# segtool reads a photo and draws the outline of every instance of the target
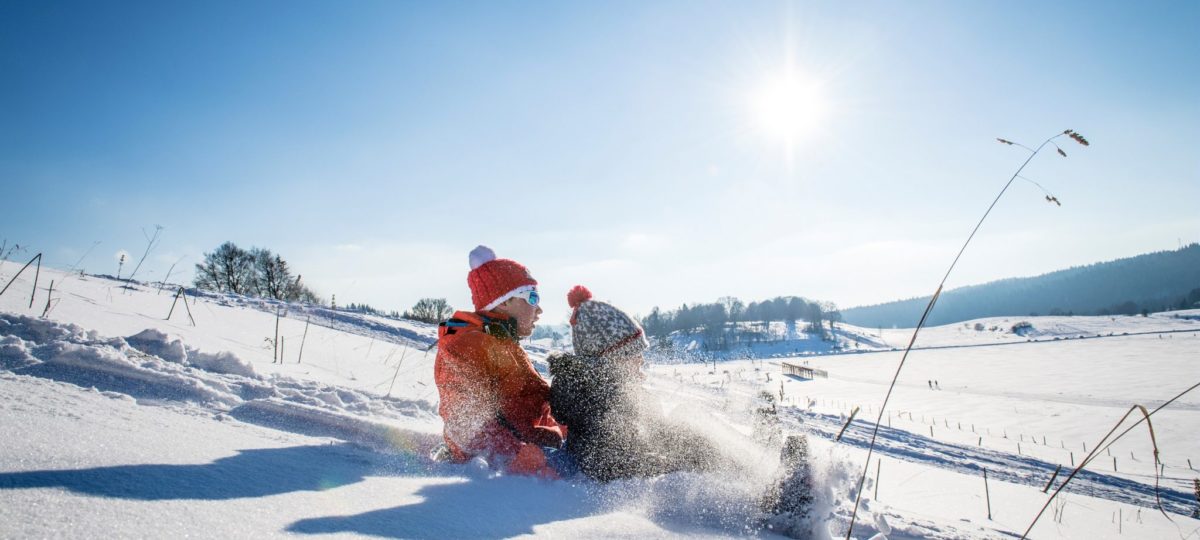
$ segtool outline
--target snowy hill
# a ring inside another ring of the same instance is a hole
[[[336,533],[393,537],[507,537],[525,535],[581,537],[767,536],[756,501],[776,468],[774,450],[750,443],[750,409],[762,390],[782,397],[781,417],[787,430],[810,434],[823,524],[815,536],[844,535],[869,427],[898,359],[906,332],[837,325],[839,349],[872,354],[815,355],[648,367],[647,384],[673,417],[689,419],[744,465],[739,474],[678,474],[606,484],[507,477],[468,466],[433,464],[422,457],[440,436],[430,348],[436,332],[432,325],[223,295],[199,294],[176,306],[170,290],[43,269],[31,308],[32,275],[26,271],[0,299],[0,509],[2,536],[232,536]],[[986,538],[1023,532],[1047,496],[1041,493],[1056,465],[1078,459],[1135,402],[1152,408],[1200,378],[1194,359],[1200,348],[1200,310],[1142,317],[1054,317],[989,319],[923,330],[887,413],[854,534],[859,538]],[[1034,538],[1166,537],[1195,532],[1192,460],[1200,465],[1200,395],[1190,394],[1153,417],[1163,471],[1161,498],[1170,520],[1156,512],[1150,439],[1141,431],[1131,432],[1069,486],[1055,511],[1037,523]],[[825,370],[829,377],[807,380],[780,375],[779,359]],[[0,283],[7,284],[21,266],[0,263]],[[833,440],[855,407],[861,409],[839,443]],[[985,496],[981,472],[987,468],[991,492]],[[532,347],[534,358],[544,359],[545,347]]]
[[[1147,311],[1194,307],[1200,293],[1200,244],[1193,243],[1175,250],[1155,252],[1056,271],[1032,277],[1013,278],[946,290],[940,295],[937,308],[930,315],[930,324],[945,324],[994,315],[1039,313],[1044,314],[1072,313],[1083,314],[1134,314]],[[929,300],[927,296],[842,310],[845,321],[866,326],[915,326]]]

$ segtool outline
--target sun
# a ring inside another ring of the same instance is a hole
[[[749,97],[750,111],[755,124],[765,135],[788,146],[796,145],[820,131],[829,115],[829,104],[824,93],[823,84],[818,80],[805,77],[791,69],[765,80]]]

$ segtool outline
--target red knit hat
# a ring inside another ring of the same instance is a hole
[[[467,279],[476,311],[489,311],[520,292],[536,289],[537,283],[524,266],[512,260],[496,258],[494,251],[486,246],[480,245],[471,251],[469,258],[471,269]]]

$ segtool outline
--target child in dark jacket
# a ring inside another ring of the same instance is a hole
[[[550,406],[555,418],[570,429],[564,448],[585,475],[600,481],[661,474],[683,470],[708,470],[718,465],[718,453],[707,440],[682,426],[667,421],[647,397],[641,386],[642,378],[640,367],[648,344],[639,325],[624,312],[607,303],[591,300],[591,292],[579,285],[568,294],[569,305],[574,309],[571,321],[575,354],[552,356],[549,360],[551,378]]]

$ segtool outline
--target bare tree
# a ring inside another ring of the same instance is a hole
[[[404,314],[405,318],[431,323],[441,322],[453,314],[453,310],[444,298],[421,298],[413,307],[411,311]]]
[[[255,287],[259,296],[282,300],[289,299],[288,294],[291,288],[292,277],[287,263],[279,256],[266,249],[252,248],[249,255],[253,258],[255,279]]]
[[[254,269],[254,260],[250,253],[240,248],[231,242],[226,242],[211,253],[204,253],[204,262],[196,264],[196,276],[193,284],[199,288],[241,294],[252,294],[255,288]]]
[[[194,284],[197,288],[288,301],[298,301],[324,305],[325,301],[314,292],[300,282],[300,276],[292,276],[290,265],[280,256],[264,248],[252,248],[247,251],[227,241],[211,253],[205,253],[203,262],[196,265]]]

